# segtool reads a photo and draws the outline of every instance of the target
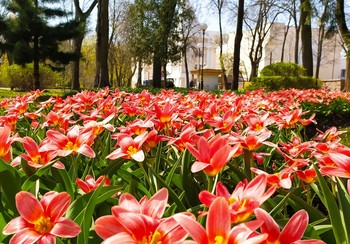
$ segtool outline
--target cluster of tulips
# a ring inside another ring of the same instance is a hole
[[[228,92],[218,95],[203,91],[189,91],[188,95],[166,89],[155,95],[146,90],[139,93],[125,92],[106,88],[98,91],[83,91],[65,98],[57,96],[43,99],[44,91],[34,91],[28,94],[0,100],[0,224],[2,231],[0,241],[14,243],[238,243],[349,243],[350,221],[346,216],[350,213],[350,198],[347,180],[350,176],[350,148],[342,144],[339,137],[343,132],[334,127],[313,134],[307,133],[307,125],[317,124],[316,115],[302,109],[302,102],[327,104],[337,99],[344,99],[350,102],[350,94],[325,90],[299,90],[291,89],[268,93],[261,90],[239,94]]]

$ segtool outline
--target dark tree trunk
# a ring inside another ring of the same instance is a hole
[[[34,70],[33,74],[34,78],[34,90],[40,89],[40,82],[39,65],[39,42],[38,37],[35,33],[34,40],[34,53],[33,66]]]
[[[154,57],[153,64],[153,87],[156,88],[161,88],[161,62],[159,58],[155,55]]]
[[[339,30],[346,46],[350,47],[350,32],[346,23],[346,21],[344,9],[344,0],[337,0],[336,7],[336,17]],[[349,47],[346,55],[346,68],[345,85],[344,90],[348,92],[350,91],[350,53]]]
[[[137,82],[137,86],[141,86],[142,84],[142,71],[143,67],[142,66],[142,62],[141,57],[138,62],[138,71]]]
[[[86,20],[91,13],[92,11],[95,7],[97,3],[97,0],[94,0],[86,12],[83,12],[80,6],[79,0],[74,0],[75,10],[75,19],[80,22],[81,28],[81,35],[77,37],[73,40],[73,50],[77,57],[80,57],[82,44],[85,34]],[[71,88],[75,90],[80,90],[80,84],[79,80],[80,74],[80,58],[78,58],[73,62],[72,77],[72,81]]]
[[[306,75],[309,76],[313,76],[313,63],[312,42],[312,33],[310,20],[311,18],[311,7],[310,0],[301,0],[301,10],[300,21],[301,31],[302,53],[302,60],[303,66],[306,70]]]
[[[78,59],[73,62],[72,73],[72,78],[71,89],[74,90],[80,90],[80,83],[79,79],[80,75],[80,58],[76,58]],[[84,35],[79,35],[81,36],[77,37],[73,40],[73,44],[74,52],[76,55],[80,56],[82,44],[84,37]]]
[[[109,48],[108,41],[109,37],[108,30],[109,32],[108,11],[108,0],[98,0],[98,8],[97,33],[96,56],[97,57],[96,70],[95,82],[94,87],[105,87],[110,85],[108,79],[109,79],[108,72],[108,46]]]
[[[293,61],[297,64],[299,64],[299,43],[300,31],[300,27],[296,27],[298,28],[295,28],[296,33],[295,34],[295,42],[294,53],[294,57],[295,61]]]
[[[239,78],[239,74],[240,74],[239,70],[240,66],[240,47],[243,34],[242,31],[243,26],[244,8],[244,0],[239,0],[238,12],[237,21],[236,33],[234,47],[234,54],[233,71],[233,75],[232,90],[238,90]]]
[[[322,23],[319,29],[318,38],[318,47],[316,63],[315,77],[318,79],[319,77],[319,73],[321,62],[322,54],[322,50],[324,35],[325,27]]]
[[[290,26],[290,23],[291,19],[289,19],[286,30],[284,32],[284,37],[282,45],[281,54],[281,62],[285,61],[284,60],[284,58],[285,46],[288,34]]]
[[[186,50],[183,54],[184,58],[185,70],[186,74],[185,72],[186,78],[186,88],[187,88],[191,87],[189,86],[190,82],[189,77],[189,71],[187,58],[187,54]]]

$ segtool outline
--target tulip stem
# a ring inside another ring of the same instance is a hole
[[[244,155],[243,153],[244,161],[244,169],[245,175],[249,181],[250,180],[253,178],[253,174],[251,170],[252,164],[253,163],[252,156],[252,152],[248,150],[244,149]]]
[[[156,193],[155,192],[155,190],[153,185],[150,180],[150,177],[146,171],[142,162],[138,162],[138,164],[145,177],[143,178],[145,178],[147,183],[149,184],[150,192]],[[147,164],[146,165],[147,167]]]
[[[218,173],[215,177],[213,184],[211,187],[212,187],[211,192],[213,194],[214,194],[216,187],[217,182],[219,177],[219,175]]]
[[[211,192],[215,190],[212,188],[214,188],[213,185],[214,184],[213,179],[211,176],[206,175],[207,177],[208,186],[207,187],[208,191]]]

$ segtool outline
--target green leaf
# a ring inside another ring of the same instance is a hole
[[[191,167],[191,155],[187,149],[183,152],[182,161],[181,171],[182,183],[184,187],[185,195],[186,199],[190,205],[190,207],[192,207],[200,204],[198,197],[200,190],[196,182],[190,169]]]
[[[157,179],[161,185],[167,188],[169,192],[169,194],[172,199],[177,205],[177,209],[181,212],[186,211],[186,209],[182,202],[173,189],[168,185],[166,183],[158,173],[157,175],[151,167],[149,167],[149,168]]]
[[[56,180],[62,185],[64,189],[72,198],[73,200],[75,189],[74,184],[75,186],[75,182],[73,183],[71,179],[66,170],[67,169],[58,169],[53,167],[52,169],[52,173]]]
[[[2,196],[2,200],[5,201],[6,207],[7,208],[11,210],[17,215],[18,213],[16,207],[15,200],[15,196],[20,190],[21,192],[21,187],[20,176],[15,168],[14,168],[0,159],[0,181],[1,191],[3,192]]]
[[[338,206],[334,197],[327,184],[327,183],[317,168],[318,167],[314,167],[317,174],[318,180],[319,181],[323,196],[319,198],[323,197],[326,207],[328,211],[335,238],[337,243],[349,243],[349,241],[346,236],[345,230],[343,226],[344,224],[342,220],[343,220],[343,218],[340,213]]]
[[[310,205],[305,201],[298,195],[291,193],[289,196],[289,197],[292,201],[289,202],[292,204],[294,203],[298,205],[298,207],[303,209],[307,211],[309,215],[310,221],[317,221],[321,219],[325,219],[326,217],[324,214],[317,209],[311,205]]]
[[[337,194],[339,201],[340,207],[340,211],[342,212],[344,219],[343,218],[344,225],[343,225],[346,231],[345,232],[347,239],[348,240],[349,240],[350,228],[350,198],[349,194],[346,189],[343,183],[340,179],[336,177],[338,189]]]

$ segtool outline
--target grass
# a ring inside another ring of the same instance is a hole
[[[349,147],[350,147],[350,127],[343,127],[339,128],[339,131],[348,131],[340,136],[341,138],[341,143]]]
[[[21,91],[6,89],[2,88],[1,90],[0,88],[0,99],[2,98],[15,97],[19,95],[23,95],[28,93],[30,91]],[[56,95],[62,96],[68,92],[69,92],[69,90],[55,89],[48,89],[50,90],[45,90],[42,95],[43,96],[47,97],[54,96],[58,96]]]

